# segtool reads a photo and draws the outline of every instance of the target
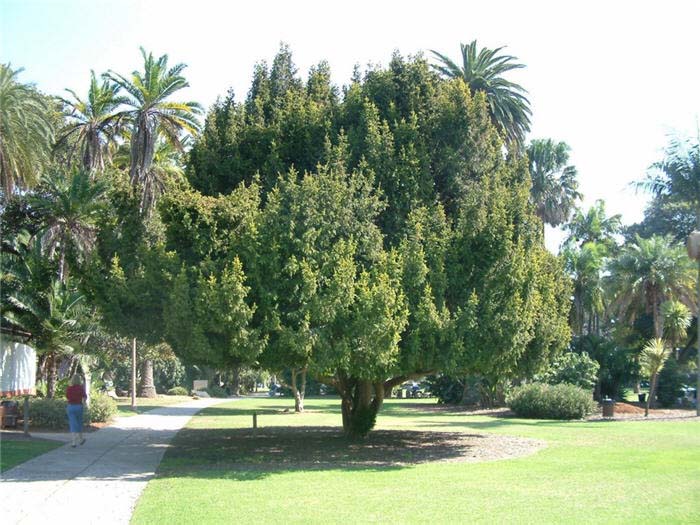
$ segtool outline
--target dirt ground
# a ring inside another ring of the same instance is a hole
[[[613,420],[652,420],[695,421],[699,419],[696,415],[696,409],[684,409],[676,408],[670,409],[658,408],[650,409],[648,417],[644,417],[645,407],[644,403],[638,403],[616,402],[614,408],[614,413]],[[590,420],[602,420],[602,410],[601,410],[587,418]]]
[[[659,408],[650,409],[648,417],[644,418],[644,404],[638,403],[616,402],[613,420],[681,420],[694,421],[698,420],[695,409],[682,409],[678,408],[668,409]],[[417,404],[408,406],[417,410],[450,413],[462,413],[466,415],[485,415],[493,417],[516,417],[515,413],[507,408],[475,409],[466,406],[444,405],[428,405]],[[602,420],[602,410],[600,406],[597,411],[586,419],[588,420]]]

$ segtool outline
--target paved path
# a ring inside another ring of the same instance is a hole
[[[136,502],[147,483],[153,476],[171,439],[195,413],[204,408],[228,400],[218,399],[201,399],[174,406],[161,408],[136,416],[118,418],[113,425],[86,435],[87,440],[84,445],[73,448],[68,444],[24,463],[3,473],[0,483],[0,493],[3,503],[0,519],[3,525],[26,524],[100,523],[101,525],[128,524]]]

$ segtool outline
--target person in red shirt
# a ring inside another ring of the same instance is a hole
[[[78,444],[83,445],[86,441],[82,434],[83,426],[83,422],[84,402],[87,398],[82,378],[79,374],[75,374],[71,380],[71,385],[67,387],[66,391],[67,405],[67,412],[70,431],[72,435],[72,447],[75,448]]]

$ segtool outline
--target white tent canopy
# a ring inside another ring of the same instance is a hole
[[[35,394],[36,375],[37,357],[34,349],[22,343],[14,342],[0,341],[0,396],[4,397],[8,396],[31,395]]]

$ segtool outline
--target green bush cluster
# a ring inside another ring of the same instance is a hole
[[[60,430],[68,428],[68,422],[66,410],[66,401],[62,399],[34,398],[30,399],[29,410],[29,416],[32,427],[36,427]]]
[[[548,371],[542,377],[543,381],[551,385],[564,383],[575,385],[588,390],[592,390],[597,382],[598,374],[600,366],[597,362],[590,358],[586,352],[581,353],[567,352],[559,357]]]
[[[93,393],[90,398],[90,403],[85,415],[85,422],[108,422],[117,412],[117,405],[114,399],[103,393]]]
[[[223,398],[228,397],[228,395],[224,388],[221,387],[217,385],[210,385],[206,390],[206,391],[211,397],[218,398]]]
[[[532,383],[515,389],[509,397],[508,405],[518,416],[526,418],[551,419],[567,420],[572,419],[581,419],[591,414],[597,408],[590,392],[574,385],[566,384],[550,385],[538,383]]]
[[[168,389],[166,393],[167,395],[176,396],[185,396],[189,395],[189,394],[188,390],[184,387],[180,386],[175,386],[175,387]]]
[[[67,403],[65,399],[34,398],[30,400],[29,414],[31,426],[37,428],[43,428],[55,430],[64,430],[68,429],[68,420],[66,410]],[[108,422],[117,412],[117,404],[112,398],[105,394],[101,393],[92,393],[89,406],[84,413],[84,423],[87,424],[97,422]],[[24,407],[20,402],[20,413]]]

